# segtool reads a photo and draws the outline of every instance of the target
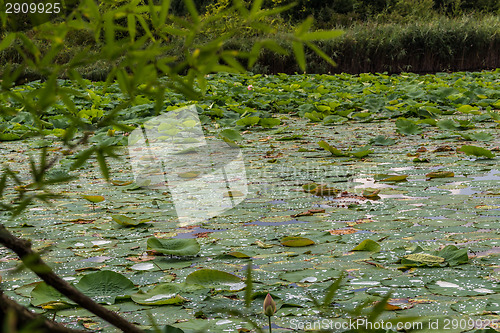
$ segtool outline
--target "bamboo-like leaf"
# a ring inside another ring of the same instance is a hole
[[[260,11],[263,3],[263,0],[254,0],[252,3],[252,5],[250,11],[250,17],[254,16],[258,12]]]
[[[305,33],[300,36],[302,40],[307,41],[328,40],[330,40],[338,37],[342,35],[344,31],[340,30],[323,30],[321,31],[317,31],[306,33]]]
[[[133,41],[135,40],[136,30],[136,24],[135,15],[131,14],[128,14],[127,17],[127,25],[129,34],[131,41]]]
[[[333,297],[337,291],[338,291],[343,280],[345,276],[345,272],[342,272],[340,276],[327,288],[327,292],[325,296],[323,301],[323,305],[324,307],[329,305],[332,301]]]
[[[253,282],[252,277],[252,261],[250,261],[247,265],[246,270],[245,291],[245,304],[248,309],[251,305],[252,297]]]
[[[294,52],[295,57],[298,63],[301,70],[304,71],[306,70],[306,63],[304,50],[304,46],[302,43],[294,41],[292,44],[292,45]]]
[[[190,15],[193,20],[193,21],[197,26],[200,22],[200,20],[194,1],[192,0],[184,0],[184,3]]]

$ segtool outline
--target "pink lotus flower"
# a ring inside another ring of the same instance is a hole
[[[264,309],[264,314],[269,317],[273,316],[276,311],[276,305],[271,295],[268,293],[264,301],[263,307]]]
[[[248,90],[252,90],[253,89],[253,85],[249,85],[247,88]]]

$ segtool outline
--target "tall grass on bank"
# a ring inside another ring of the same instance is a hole
[[[424,22],[415,21],[402,24],[363,23],[354,25],[344,30],[345,34],[337,39],[320,43],[320,47],[337,62],[338,67],[333,67],[313,56],[309,57],[307,73],[339,73],[344,72],[354,74],[366,72],[385,72],[396,73],[406,71],[422,73],[445,71],[465,71],[500,68],[500,16],[488,16],[480,19],[472,17],[463,17],[459,19],[452,19],[444,17],[435,20]],[[289,56],[274,57],[267,53],[262,53],[253,71],[260,72],[275,73],[279,72],[290,73],[298,72],[298,67],[293,64],[293,58]],[[245,49],[245,42],[240,40],[233,40],[232,43],[240,43],[241,49]]]

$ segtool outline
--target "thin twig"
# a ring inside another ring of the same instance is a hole
[[[34,271],[41,279],[58,291],[79,305],[123,331],[129,333],[143,333],[143,331],[116,313],[107,309],[82,293],[52,271],[52,270],[41,258],[38,253],[32,250],[30,242],[16,237],[9,232],[1,223],[0,225],[0,243],[15,252],[27,267]]]
[[[4,295],[2,290],[0,290],[0,312],[3,312],[5,314],[9,311],[15,311],[17,322],[24,323],[36,321],[40,322],[39,328],[44,328],[47,332],[60,333],[85,333],[86,331],[68,328],[60,324],[53,321],[49,320],[43,316],[32,312],[27,309]]]

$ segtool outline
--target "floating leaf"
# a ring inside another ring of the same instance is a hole
[[[210,269],[200,269],[186,276],[186,284],[194,284],[203,286],[209,288],[219,290],[226,290],[237,291],[241,290],[245,287],[245,283],[238,277],[232,274],[222,271]]]
[[[379,194],[381,190],[380,189],[366,188],[365,190],[364,188],[362,195],[367,198],[370,199],[372,199],[381,198],[377,195]]]
[[[180,178],[189,179],[198,177],[201,173],[200,171],[190,171],[186,172],[180,173],[178,175]]]
[[[429,253],[424,252],[422,248],[418,247],[410,254],[405,256],[401,259],[401,263],[406,267],[414,267],[427,266],[431,267],[436,266],[454,266],[467,263],[468,261],[468,251],[465,249],[460,249],[453,245],[449,245],[444,248],[438,251],[434,251]]]
[[[348,155],[334,147],[328,144],[327,142],[323,141],[319,141],[318,144],[320,147],[330,152],[332,155],[341,157],[342,156],[348,156]]]
[[[133,180],[127,181],[116,180],[112,180],[111,183],[116,186],[124,186],[129,185],[133,183]]]
[[[460,134],[465,140],[472,141],[490,141],[494,139],[494,137],[492,134],[484,132],[479,132],[475,133],[460,133]]]
[[[219,136],[223,138],[226,138],[232,141],[238,141],[243,140],[243,138],[238,131],[237,131],[233,129],[225,129],[220,132],[219,131]]]
[[[396,142],[397,141],[391,138],[380,135],[376,137],[369,140],[370,144],[377,145],[386,146],[390,145],[394,145]]]
[[[454,177],[454,172],[448,171],[434,171],[436,172],[431,172],[425,175],[430,179],[435,178],[441,178]]]
[[[231,251],[233,252],[228,252],[227,255],[230,256],[241,259],[246,259],[251,258],[250,256],[241,252],[235,251]]]
[[[296,135],[286,136],[276,139],[278,141],[287,141],[298,140],[302,140],[303,135],[297,134]]]
[[[337,196],[341,191],[341,190],[333,188],[329,188],[329,187],[322,185],[324,186],[317,186],[314,190],[308,191],[311,193],[318,196]]]
[[[44,282],[39,282],[36,286],[31,292],[31,304],[34,306],[39,306],[41,307],[50,304],[59,303],[59,304],[63,303],[67,305],[76,305],[76,303],[66,297],[59,292],[55,289]]]
[[[350,151],[349,154],[355,157],[360,158],[364,157],[373,152],[374,151],[370,150],[371,146],[365,146],[356,150]]]
[[[397,132],[401,134],[412,135],[414,135],[422,133],[422,129],[414,122],[405,118],[398,118],[396,121]]]
[[[223,197],[243,197],[246,195],[242,192],[237,190],[229,190],[223,194]]]
[[[332,124],[342,124],[348,121],[349,120],[348,118],[337,115],[330,115],[323,118],[323,124],[327,125]]]
[[[465,153],[468,155],[472,155],[478,157],[485,157],[489,159],[495,158],[495,154],[490,151],[490,150],[483,148],[475,146],[469,145],[464,145],[458,150]]]
[[[258,247],[261,248],[271,248],[275,245],[271,244],[268,244],[263,242],[259,240],[256,240],[255,242]]]
[[[178,294],[184,291],[179,284],[166,283],[168,284],[160,284],[151,289],[146,292],[140,291],[131,295],[132,300],[136,303],[144,305],[181,305],[187,300]]]
[[[378,174],[374,176],[375,180],[382,182],[399,182],[406,181],[408,177],[408,175],[394,175],[382,174]]]
[[[250,116],[238,120],[236,123],[237,125],[246,127],[251,126],[258,124],[261,118],[257,116]]]
[[[259,125],[260,125],[265,128],[271,128],[277,126],[281,123],[280,119],[274,118],[262,118],[261,120],[260,118]]]
[[[479,278],[464,277],[460,278],[448,278],[444,277],[441,279],[429,283],[425,286],[432,292],[439,295],[452,296],[477,296],[495,294],[495,284],[494,282]]]
[[[439,264],[444,262],[445,260],[444,258],[425,253],[413,253],[415,254],[411,254],[404,256],[405,259],[419,263],[430,264]]]
[[[145,222],[144,220],[138,221],[140,220],[133,219],[129,217],[123,215],[115,214],[111,215],[111,216],[113,220],[114,221],[119,224],[125,226],[136,226],[140,224]]]
[[[147,240],[147,248],[163,254],[182,256],[192,256],[197,254],[200,250],[200,246],[198,242],[194,238],[184,239],[171,238],[165,239],[160,239],[152,237]]]
[[[306,246],[313,245],[316,243],[310,239],[302,237],[299,237],[289,236],[287,237],[286,237],[281,240],[281,244],[284,246],[291,247],[302,247]]]
[[[306,184],[302,185],[302,189],[306,192],[310,192],[310,193],[314,192],[314,190],[319,186],[315,183],[308,183],[310,184]]]
[[[99,203],[105,200],[104,196],[98,195],[82,195],[83,198],[90,202],[94,204],[97,203]]]
[[[381,248],[381,246],[376,242],[370,239],[367,239],[363,241],[350,251],[362,251],[379,252]]]
[[[79,290],[86,295],[92,298],[98,303],[113,304],[115,303],[116,298],[129,298],[131,294],[136,293],[138,289],[130,280],[121,274],[111,271],[100,271],[98,272],[89,274],[84,276],[80,280],[75,286]]]

